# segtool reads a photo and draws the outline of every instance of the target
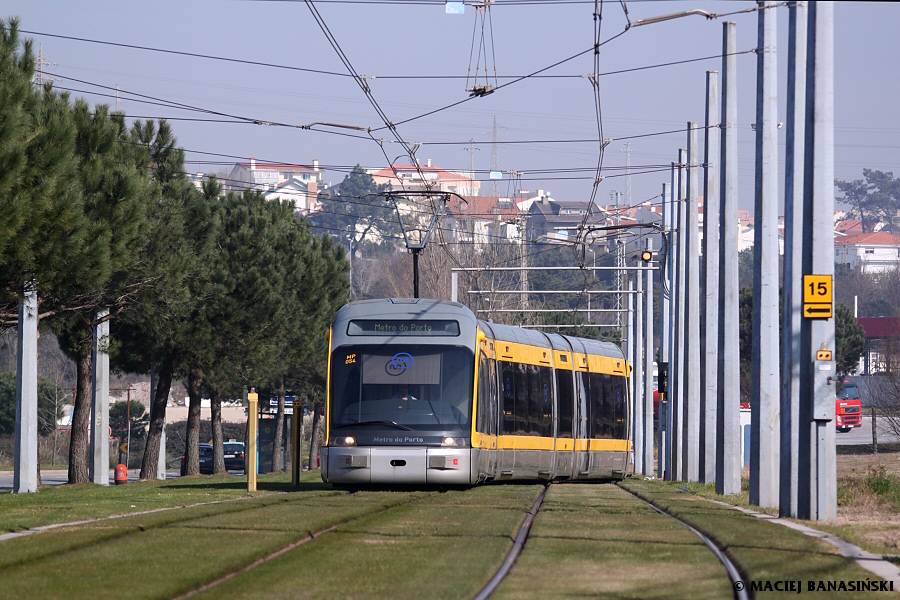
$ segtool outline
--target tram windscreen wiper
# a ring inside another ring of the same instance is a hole
[[[412,431],[411,428],[390,420],[370,420],[368,421],[364,421],[353,423],[337,425],[334,429],[339,429],[351,427],[377,425],[385,425],[408,431]]]

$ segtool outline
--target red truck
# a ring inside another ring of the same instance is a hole
[[[852,382],[845,380],[840,391],[836,394],[836,429],[840,432],[848,432],[854,427],[860,427],[862,415],[861,397],[857,386]]]

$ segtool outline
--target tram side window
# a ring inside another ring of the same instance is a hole
[[[609,438],[615,437],[615,431],[618,414],[617,413],[617,387],[616,383],[619,378],[608,374],[603,374],[604,394],[604,437]]]
[[[542,414],[542,394],[539,368],[534,365],[525,365],[528,375],[528,405],[529,409],[527,434],[537,436],[541,434]]]
[[[625,438],[626,422],[625,424],[626,416],[625,398],[626,390],[626,381],[624,377],[617,377],[609,376],[613,381],[615,412],[615,419],[612,432],[613,437],[620,439]]]
[[[557,432],[557,437],[562,438],[573,438],[574,397],[573,380],[571,371],[563,371],[561,370],[556,372],[557,384],[557,405],[558,409]]]
[[[590,438],[601,438],[606,437],[605,424],[606,406],[604,405],[605,395],[605,391],[602,378],[602,374],[594,373],[590,373],[587,378],[590,382],[589,390],[590,406]]]
[[[478,395],[477,415],[476,424],[476,431],[484,433],[490,433],[489,429],[490,387],[490,362],[486,356],[482,354],[479,360]]]
[[[576,438],[582,439],[590,437],[590,432],[589,428],[590,422],[590,406],[589,397],[590,381],[589,374],[585,372],[576,372],[577,386]]]
[[[514,365],[509,363],[501,362],[500,365],[501,389],[501,434],[512,434],[515,430],[515,390]]]
[[[552,370],[548,367],[538,367],[540,382],[541,404],[541,422],[540,435],[543,437],[552,437],[552,425],[553,421],[552,406],[553,393],[552,386]]]
[[[515,433],[519,435],[527,434],[530,430],[529,423],[529,377],[527,365],[515,363],[515,374]]]

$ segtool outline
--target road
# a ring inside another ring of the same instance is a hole
[[[854,428],[849,432],[846,433],[836,432],[836,445],[851,445],[872,444],[872,421],[871,416],[864,416],[862,420],[862,425],[858,428]],[[878,443],[892,443],[900,441],[900,438],[892,434],[888,429],[888,425],[885,419],[878,419]]]
[[[50,470],[41,472],[41,483],[44,485],[59,485],[67,483],[68,479],[67,471],[63,470]],[[6,491],[13,489],[14,477],[13,471],[2,471],[0,474],[0,491]],[[133,469],[128,471],[128,481],[138,481],[140,469]],[[178,477],[180,474],[178,470],[170,470],[166,472],[166,479],[172,479]],[[114,476],[114,471],[110,469],[109,479],[110,485],[115,485]]]

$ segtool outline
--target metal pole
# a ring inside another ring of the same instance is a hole
[[[93,382],[91,416],[91,447],[92,459],[90,469],[90,476],[93,483],[101,485],[109,485],[109,356],[108,352],[109,342],[109,321],[104,319],[109,315],[109,310],[105,309],[97,313],[96,318],[98,323],[94,328],[93,353]]]
[[[644,395],[643,412],[644,434],[643,438],[644,444],[644,473],[653,474],[653,393],[652,366],[655,360],[653,326],[653,270],[645,273],[646,278],[644,298],[645,303],[644,314]],[[646,242],[646,249],[652,252],[653,248],[652,238],[648,238]]]
[[[718,345],[722,350],[718,356],[717,391],[716,458],[716,490],[718,494],[731,495],[741,493],[740,402],[740,387],[738,247],[739,234],[738,211],[737,113],[736,26],[735,22],[725,22],[723,26],[722,110],[724,119],[721,129],[721,167],[720,194],[723,208],[720,215],[719,266],[721,280],[719,291]]]
[[[707,71],[706,126],[704,140],[704,209],[702,263],[701,268],[703,291],[701,298],[701,347],[700,362],[701,392],[699,409],[701,414],[700,429],[700,481],[704,483],[714,483],[716,474],[716,430],[717,414],[718,340],[719,250],[719,150],[718,71]]]
[[[130,458],[130,443],[131,431],[130,408],[130,393],[132,388],[130,383],[126,391],[127,391],[127,429],[126,452],[126,460],[125,462],[127,470],[129,464]]]
[[[778,283],[779,257],[778,236],[777,109],[776,12],[770,9],[776,3],[758,1],[758,24],[757,87],[756,134],[756,174],[755,197],[753,317],[751,427],[750,503],[764,507],[778,507],[779,499],[778,481],[780,424],[779,333],[779,288]]]
[[[633,375],[635,394],[632,403],[634,407],[634,418],[635,444],[634,449],[635,473],[645,473],[644,452],[645,439],[644,434],[644,354],[643,321],[644,317],[643,308],[643,282],[640,272],[635,276],[637,294],[634,298],[635,309],[634,318],[634,333],[635,337],[634,352],[634,371]]]
[[[814,2],[808,6],[804,196],[804,218],[803,274],[833,275],[833,228],[834,188],[833,126],[834,112],[833,67],[833,4]],[[802,345],[801,378],[805,385],[801,386],[801,457],[799,484],[798,511],[800,519],[831,520],[836,519],[836,466],[834,411],[833,360],[816,360],[817,350],[835,350],[834,322],[833,318],[812,320],[804,318],[801,325]]]
[[[700,283],[699,260],[700,247],[699,234],[699,190],[700,186],[699,169],[698,123],[688,122],[688,135],[687,200],[685,207],[687,217],[685,269],[686,274],[685,305],[685,314],[687,351],[685,355],[684,422],[683,444],[685,460],[682,473],[683,479],[687,481],[699,481],[700,388]]]
[[[625,317],[626,348],[625,352],[628,363],[633,367],[635,363],[635,350],[633,321],[634,317],[633,296],[629,293],[627,296],[627,311]],[[630,398],[632,399],[636,397],[635,392],[635,384],[634,377],[629,377],[628,382]],[[628,281],[628,290],[632,292],[633,282]],[[633,430],[630,426],[631,438],[632,442],[634,442]]]
[[[800,382],[802,299],[803,185],[805,69],[807,13],[806,2],[789,2],[789,13],[785,180],[784,249],[782,347],[781,403],[779,515],[783,517],[798,517],[798,482]]]
[[[419,256],[420,248],[413,248],[412,251],[413,255],[414,279],[414,298],[419,298]]]
[[[679,237],[679,210],[680,170],[677,162],[672,164],[672,180],[670,205],[671,209],[669,242],[670,240],[670,299],[669,370],[667,402],[667,480],[677,480],[677,439],[676,430],[679,420],[676,418],[679,381],[678,365],[679,349],[679,296],[678,291],[681,281],[678,267],[680,250]]]
[[[258,410],[258,394],[254,387],[247,395],[248,401],[248,428],[247,451],[245,455],[245,470],[247,477],[247,485],[248,492],[257,492],[258,451],[258,419],[259,415]]]
[[[676,334],[675,344],[676,374],[675,378],[677,386],[670,405],[675,423],[673,427],[673,477],[682,480],[685,476],[685,466],[686,450],[684,446],[685,438],[684,406],[687,390],[686,366],[687,362],[687,343],[688,339],[686,305],[688,236],[687,193],[687,151],[683,149],[679,151],[679,191],[677,199],[678,231],[678,256],[676,294]]]
[[[451,275],[451,301],[458,302],[458,272],[452,270]]]
[[[15,460],[13,493],[34,493],[38,491],[38,415],[37,356],[38,305],[37,292],[34,283],[30,282],[25,287],[22,299],[19,306],[18,333],[15,429]]]
[[[672,270],[671,215],[672,211],[671,202],[671,185],[664,183],[662,187],[663,209],[663,232],[661,237],[665,254],[665,262],[660,264],[661,271],[660,282],[661,329],[660,334],[660,361],[658,365],[658,377],[662,377],[662,370],[665,364],[667,381],[669,377],[670,339],[670,312],[672,281]],[[657,477],[663,479],[666,475],[666,466],[668,462],[668,450],[666,442],[666,434],[668,426],[668,421],[663,412],[663,401],[668,405],[668,391],[664,394],[660,390],[658,425]]]

